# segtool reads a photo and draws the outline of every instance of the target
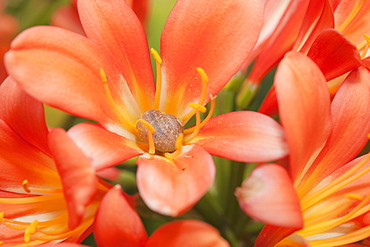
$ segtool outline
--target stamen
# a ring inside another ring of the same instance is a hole
[[[28,193],[30,193],[31,192],[29,188],[28,181],[29,180],[24,180],[22,183],[23,189]]]
[[[305,197],[301,200],[301,206],[303,211],[317,203],[317,202],[330,195],[341,188],[354,181],[370,171],[370,167],[368,167],[359,172],[355,174],[354,173],[363,167],[370,159],[370,153],[368,153],[366,157],[353,167],[345,173],[340,176],[332,182],[325,186],[319,190]]]
[[[193,103],[189,103],[189,106],[195,109],[200,112],[205,113],[207,110],[207,108],[199,104]]]
[[[343,31],[349,24],[354,18],[360,10],[365,0],[357,0],[355,3],[353,8],[351,12],[350,13],[347,18],[338,29],[338,31],[343,32]]]
[[[116,103],[115,103],[109,88],[108,83],[108,78],[102,68],[100,68],[100,73],[101,79],[103,83],[106,95],[111,107],[115,114],[121,122],[123,126],[127,129],[132,133],[135,133],[135,126],[123,117],[124,116],[116,106]]]
[[[365,205],[367,204],[370,199],[370,195],[369,195],[347,214],[341,217],[326,221],[317,224],[310,227],[305,227],[302,232],[298,233],[303,237],[310,236],[324,232],[330,229],[334,228],[359,216],[362,214],[366,213],[369,209],[363,210]]]
[[[318,240],[308,241],[310,245],[317,247],[325,247],[340,246],[352,243],[354,243],[367,238],[370,236],[370,226],[366,226],[358,230],[350,232],[351,233],[346,234],[336,237],[328,239],[324,239]]]
[[[38,222],[37,220],[33,221],[26,229],[24,235],[24,241],[25,243],[29,243],[31,239],[31,235],[35,233],[37,229],[36,229]]]
[[[183,139],[184,135],[182,134],[181,134],[177,137],[176,142],[176,151],[172,153],[165,153],[164,155],[167,159],[172,160],[177,157],[177,156],[181,154],[183,145]]]
[[[370,36],[366,34],[364,36],[366,44],[364,49],[361,54],[361,59],[364,59],[369,49],[370,43]]]
[[[202,128],[211,118],[214,112],[215,108],[215,102],[216,96],[212,96],[212,95],[210,96],[211,100],[211,106],[207,116],[199,125],[199,128]],[[188,133],[194,132],[195,128],[197,127],[195,126],[184,130],[184,134],[190,134]]]
[[[153,48],[151,48],[151,51],[152,55],[156,62],[156,91],[155,96],[154,109],[159,110],[160,98],[161,91],[162,87],[162,72],[161,68],[162,60],[160,56],[157,51]]]
[[[188,136],[185,139],[185,143],[187,143],[191,141],[199,132],[200,128],[200,122],[201,122],[200,118],[199,107],[196,106],[200,106],[198,105],[192,105],[188,104],[190,105],[188,106],[197,107],[195,109],[197,110],[196,115],[196,123],[194,131]]]
[[[346,197],[352,199],[360,200],[360,201],[364,199],[363,196],[362,196],[358,194],[352,193],[348,193],[344,195]]]
[[[151,154],[155,154],[155,147],[154,142],[153,135],[156,131],[154,127],[148,122],[142,119],[137,120],[140,121],[148,130],[148,141],[149,149],[148,153]]]
[[[203,105],[205,101],[206,97],[207,89],[207,84],[209,80],[207,75],[203,69],[199,67],[196,68],[196,69],[201,78],[202,86],[202,90],[200,98],[197,104],[199,105]],[[188,113],[180,118],[181,121],[184,122],[191,118],[197,111],[195,108]]]

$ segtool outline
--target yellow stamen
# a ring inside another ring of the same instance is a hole
[[[204,70],[202,68],[198,67],[196,69],[201,78],[202,86],[202,90],[200,98],[197,104],[199,105],[203,105],[205,101],[206,97],[207,89],[208,77]],[[180,118],[181,121],[184,122],[191,118],[197,111],[195,108],[188,113]]]
[[[148,122],[142,119],[137,120],[139,121],[144,124],[144,125],[148,130],[148,141],[149,149],[148,153],[151,154],[155,154],[155,146],[154,142],[153,135],[156,131],[154,127]]]
[[[23,189],[28,193],[30,193],[31,192],[29,188],[28,181],[29,180],[24,180],[22,183]]]
[[[101,79],[103,83],[106,95],[110,105],[115,114],[118,118],[123,126],[127,129],[132,133],[135,133],[135,126],[126,119],[124,118],[124,114],[122,114],[120,110],[117,108],[116,103],[115,103],[108,85],[108,78],[102,68],[100,68],[100,73]]]
[[[305,197],[301,200],[301,204],[302,210],[306,210],[308,208],[312,206],[324,198],[332,194],[336,191],[343,187],[359,178],[370,171],[370,167],[368,167],[359,172],[355,174],[354,173],[363,167],[370,159],[370,152],[365,158],[345,173],[340,176],[332,182],[325,186],[319,190]]]
[[[188,143],[189,142],[199,133],[201,120],[200,119],[200,114],[198,108],[194,108],[197,109],[196,116],[196,123],[194,131],[188,136],[187,135],[184,141],[184,143]]]
[[[348,213],[345,215],[341,217],[332,219],[327,221],[321,222],[315,225],[313,225],[309,227],[305,227],[299,234],[304,237],[309,236],[310,236],[324,232],[328,230],[336,227],[350,220],[359,216],[364,213],[366,213],[369,209],[369,205],[366,207],[364,207],[368,202],[370,199],[370,195],[363,200],[353,209]],[[363,209],[366,208],[366,210]]]
[[[199,128],[202,128],[211,118],[214,112],[215,108],[215,102],[216,96],[210,96],[211,98],[211,106],[208,114],[206,118],[199,124]],[[184,129],[184,134],[188,134],[192,132],[194,132],[195,128],[197,128],[197,126],[195,126],[190,128],[189,128],[185,130]]]
[[[364,199],[363,196],[362,196],[358,194],[352,193],[348,193],[344,195],[346,197],[352,199],[360,200],[360,201]]]
[[[352,11],[350,13],[347,18],[338,29],[341,33],[347,27],[357,14],[360,10],[363,4],[366,0],[357,0],[353,7]]]
[[[325,247],[340,246],[352,243],[368,238],[370,235],[370,226],[366,226],[358,230],[350,232],[351,233],[346,234],[336,237],[328,239],[324,239],[318,240],[308,241],[311,246],[320,247]]]
[[[361,59],[364,59],[365,58],[370,46],[370,36],[366,34],[364,36],[366,44],[365,43],[365,47],[361,54]]]
[[[184,135],[182,134],[181,134],[177,137],[176,142],[176,151],[172,153],[165,153],[164,155],[167,159],[172,160],[177,157],[177,156],[181,154],[183,145],[183,139]]]
[[[151,52],[156,62],[156,91],[155,96],[154,109],[159,110],[160,98],[161,91],[162,87],[162,72],[161,68],[162,60],[160,56],[157,51],[153,48],[151,48]]]
[[[189,106],[195,109],[200,112],[205,113],[207,110],[207,108],[199,104],[193,103],[189,103]]]

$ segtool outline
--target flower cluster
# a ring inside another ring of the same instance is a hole
[[[174,4],[144,0],[76,0],[58,9],[45,5],[51,17],[48,25],[16,26],[16,17],[0,14],[9,30],[5,38],[4,79],[0,87],[0,246],[79,246],[83,244],[105,246],[272,246],[366,246],[370,237],[370,158],[366,145],[370,136],[370,37],[369,0],[179,0]],[[0,9],[15,15],[33,9],[32,4],[14,5],[1,1]],[[44,106],[58,109],[68,121],[51,126],[47,120],[52,116],[44,112]],[[150,48],[152,31],[161,31],[159,48]],[[162,31],[157,25],[166,6],[170,11]],[[13,39],[18,28],[24,29]]]

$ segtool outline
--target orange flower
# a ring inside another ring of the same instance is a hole
[[[9,50],[11,41],[15,36],[19,29],[19,24],[17,20],[13,17],[3,12],[5,7],[5,0],[0,0],[0,85],[7,76],[7,73],[4,66],[3,58],[5,53]]]
[[[98,170],[120,163],[130,158],[141,155],[138,160],[137,181],[140,194],[147,205],[159,213],[175,216],[187,210],[199,200],[214,182],[215,169],[211,154],[243,162],[259,162],[277,159],[286,156],[287,150],[282,129],[273,119],[254,112],[234,112],[211,118],[214,107],[214,97],[237,71],[256,41],[260,28],[262,5],[261,0],[225,0],[179,0],[168,18],[161,40],[162,59],[156,51],[152,50],[157,66],[157,81],[155,87],[145,33],[140,22],[127,4],[121,0],[88,1],[78,0],[78,10],[87,38],[55,27],[35,27],[27,30],[17,37],[6,57],[8,71],[26,91],[39,100],[73,114],[94,120],[102,125],[82,123],[69,130],[68,134],[92,160],[94,167]],[[208,115],[202,123],[200,113],[208,110],[203,106],[212,101]],[[196,125],[184,130],[185,123],[195,115]]]
[[[86,158],[62,129],[54,129],[49,133],[44,120],[43,106],[20,90],[11,78],[7,78],[0,88],[0,102],[2,106],[0,110],[0,147],[1,151],[0,158],[0,177],[1,181],[0,188],[0,237],[2,246],[35,246],[47,242],[79,242],[91,232],[94,219],[100,200],[108,189],[105,185],[99,183],[87,157]]]
[[[61,27],[66,29],[80,34],[85,35],[82,25],[80,21],[77,9],[77,0],[73,0],[71,5],[62,7],[55,11],[52,17],[51,24],[55,26]],[[148,17],[149,13],[149,0],[125,0],[130,6],[138,17],[143,27],[146,27]]]
[[[322,246],[336,246],[354,243],[370,236],[370,226],[368,218],[370,212],[369,195],[370,155],[368,154],[353,160],[366,144],[367,136],[370,131],[370,96],[370,72],[364,67],[354,71],[347,77],[331,103],[325,78],[315,63],[302,54],[291,52],[285,56],[278,68],[275,79],[281,121],[286,131],[290,150],[290,178],[286,176],[275,180],[286,186],[280,188],[282,194],[292,199],[297,193],[299,205],[296,200],[289,200],[287,204],[280,200],[276,212],[285,207],[295,208],[298,204],[303,218],[303,224],[287,225],[292,219],[279,215],[278,220],[263,219],[268,223],[260,234],[256,242],[256,246]],[[268,172],[269,166],[261,166],[250,179],[257,180],[262,184],[269,184],[269,189],[264,186],[245,188],[249,196],[240,198],[246,212],[256,212],[255,208],[273,200],[269,198],[264,201],[263,197],[273,197],[278,201],[279,194],[269,180],[272,175]],[[266,210],[273,209],[275,205],[268,205],[257,212],[256,219]],[[262,199],[256,206],[251,203],[257,197]],[[289,184],[293,183],[296,192],[292,194]],[[300,214],[295,214],[295,222],[299,222]]]

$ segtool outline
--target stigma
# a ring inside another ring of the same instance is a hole
[[[148,144],[150,149],[152,149],[153,154],[154,150],[163,153],[170,153],[176,151],[176,142],[179,136],[183,134],[183,128],[182,123],[176,116],[169,114],[164,113],[158,110],[149,110],[141,114],[136,124],[136,134],[138,141]]]

